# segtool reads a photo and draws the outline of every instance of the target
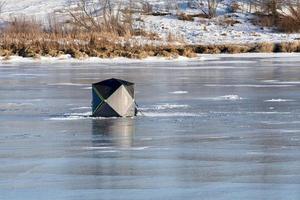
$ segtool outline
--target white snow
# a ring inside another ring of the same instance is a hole
[[[46,21],[46,19],[49,13],[58,12],[62,10],[67,6],[70,1],[71,0],[7,0],[5,6],[1,15],[2,15],[4,19],[8,19],[11,17],[16,16],[20,16],[24,15],[29,16],[36,16],[37,19],[42,19],[43,17]]]
[[[77,59],[73,58],[69,55],[62,55],[64,56],[56,57],[50,57],[42,56],[39,58],[26,58],[18,56],[12,56],[7,60],[2,57],[0,57],[0,63],[3,65],[21,63],[137,63],[142,61],[140,60],[142,59],[133,59],[121,57],[115,58],[106,58],[90,57],[81,59]],[[179,56],[180,57],[169,59],[171,58],[159,57],[150,57],[141,60],[144,62],[144,63],[147,62],[151,63],[156,62],[178,62],[193,61],[214,60],[219,58],[207,58],[207,59],[201,56],[198,56],[194,58],[190,58]],[[140,66],[136,66],[136,68],[144,68],[143,66],[139,67]],[[189,67],[184,67],[181,69],[185,69]],[[133,67],[130,68],[134,68],[134,65]],[[190,68],[193,69],[193,67]]]

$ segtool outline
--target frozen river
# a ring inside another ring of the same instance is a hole
[[[208,60],[138,62],[78,63],[2,63],[0,67],[0,200],[6,200],[152,200],[157,199],[188,200],[231,200],[235,199],[252,200],[300,200],[300,54],[276,57],[234,56],[214,57],[210,56]],[[136,83],[136,99],[142,112],[137,118],[105,119],[88,118],[91,112],[91,83],[112,77],[125,79]]]

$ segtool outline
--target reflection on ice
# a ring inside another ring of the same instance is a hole
[[[133,137],[135,130],[134,120],[129,118],[119,118],[121,119],[109,120],[101,120],[93,119],[92,124],[93,146],[88,148],[96,149],[100,148],[106,148],[110,146],[114,147],[123,148],[127,148],[132,147],[133,143]]]

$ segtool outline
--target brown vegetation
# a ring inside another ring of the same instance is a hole
[[[194,17],[191,15],[189,15],[185,13],[181,13],[177,15],[177,16],[179,20],[188,21],[194,21]]]
[[[256,13],[256,17],[253,21],[254,25],[259,25],[265,27],[276,27],[278,31],[284,32],[291,33],[300,31],[300,3],[298,2],[293,1],[289,0],[285,1],[281,0],[268,0],[264,1],[260,1],[260,10]]]
[[[220,25],[227,26],[234,26],[236,24],[240,24],[241,22],[237,20],[233,19],[229,17],[225,18],[219,21]]]
[[[237,11],[241,10],[241,7],[238,2],[234,1],[230,3],[232,4],[229,5],[229,11],[233,13],[237,12]]]
[[[131,11],[126,9],[122,11],[118,9],[123,14],[107,13],[100,15],[98,19],[93,16],[91,10],[87,11],[81,10],[85,8],[79,6],[79,9],[70,11],[70,19],[67,23],[59,21],[57,17],[53,16],[49,16],[47,26],[42,25],[37,19],[33,18],[20,17],[12,18],[6,27],[1,30],[0,37],[0,54],[4,59],[8,59],[12,55],[37,58],[41,56],[51,56],[56,57],[65,54],[69,54],[74,58],[96,57],[103,58],[122,57],[142,59],[151,56],[162,56],[171,58],[175,58],[179,56],[195,57],[197,53],[208,53],[212,54],[219,53],[238,53],[261,52],[300,52],[300,43],[299,41],[276,44],[270,43],[248,44],[242,45],[236,44],[214,45],[166,45],[162,46],[150,45],[140,45],[131,40],[135,36],[141,36],[150,40],[160,40],[159,36],[154,33],[149,33],[142,30],[134,30],[132,27],[132,20]],[[170,43],[183,40],[177,36],[170,33],[166,38]],[[227,17],[224,22],[227,25],[233,25],[239,22]],[[299,20],[298,10],[292,10],[294,20]],[[181,15],[188,20],[192,19],[197,15]],[[82,6],[85,0],[80,0]]]
[[[299,32],[300,30],[300,4],[298,4],[295,6],[289,5],[288,9],[288,13],[290,14],[285,14],[281,16],[279,20],[278,25],[279,30],[283,31],[284,32],[290,32],[288,33],[295,32]]]
[[[83,33],[76,35],[76,39],[71,35],[65,35],[63,38],[53,34],[43,32],[37,35],[33,35],[20,33],[8,34],[1,34],[0,56],[1,56],[7,59],[12,55],[17,55],[27,57],[39,58],[41,56],[51,56],[55,57],[64,54],[69,54],[74,58],[96,57],[103,58],[123,57],[141,59],[151,56],[162,56],[171,58],[175,58],[179,56],[194,57],[198,54],[206,54],[227,53],[231,54],[236,53],[267,52],[267,53],[276,52],[300,52],[300,42],[298,41],[281,43],[276,44],[270,43],[248,44],[243,45],[235,44],[213,45],[188,45],[182,46],[168,45],[164,46],[146,45],[137,45],[133,44],[129,45],[121,43],[99,35],[91,35],[87,33]]]
[[[261,12],[259,12],[255,13],[256,16],[252,21],[253,24],[258,26],[265,27],[271,27],[275,26],[276,22],[272,16],[268,14],[265,14]]]

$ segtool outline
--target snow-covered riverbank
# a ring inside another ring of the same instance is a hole
[[[172,43],[179,44],[197,45],[218,44],[238,44],[261,43],[267,42],[271,43],[292,42],[300,39],[300,33],[295,34],[279,33],[272,29],[258,26],[252,24],[253,14],[239,11],[235,13],[230,13],[227,9],[228,4],[233,1],[227,0],[220,4],[218,11],[218,17],[211,19],[196,17],[195,16],[194,21],[183,21],[178,19],[178,14],[200,14],[202,10],[189,8],[187,5],[189,1],[179,0],[170,2],[178,4],[179,7],[175,10],[171,10],[170,15],[163,16],[141,15],[139,19],[135,24],[136,27],[143,29],[149,32],[157,34],[163,44],[172,37]],[[47,18],[50,13],[55,13],[62,17],[66,13],[69,5],[76,4],[76,0],[50,0],[46,1],[42,0],[9,0],[3,9],[2,14],[2,20],[5,21],[10,19],[14,16],[36,16],[36,18],[47,23]],[[166,1],[147,0],[156,12],[164,9],[170,1]],[[135,43],[149,43],[142,37],[136,37],[134,40]],[[233,24],[229,24],[225,21],[229,19],[236,22]],[[156,40],[151,43],[160,44]]]

